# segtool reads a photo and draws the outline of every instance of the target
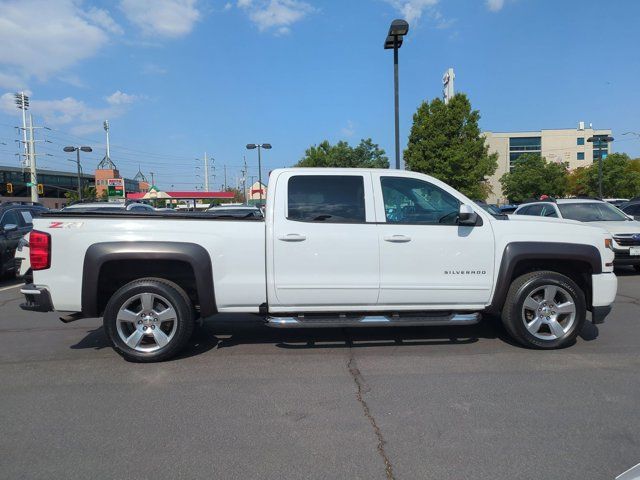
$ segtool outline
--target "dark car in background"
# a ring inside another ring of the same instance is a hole
[[[640,221],[640,200],[631,200],[619,206],[618,207],[626,214],[630,216],[634,217],[634,219]]]
[[[32,223],[33,218],[39,214],[48,211],[48,209],[38,204],[12,203],[0,203],[0,278],[4,278],[10,275],[14,275],[18,270],[15,259],[15,255],[16,249],[23,236],[30,232],[33,226]]]

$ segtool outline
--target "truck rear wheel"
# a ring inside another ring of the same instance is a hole
[[[190,338],[194,327],[193,307],[187,294],[175,283],[160,278],[144,278],[129,283],[119,289],[110,299],[105,309],[103,321],[105,330],[115,351],[129,361],[140,362],[153,362],[166,360],[174,356],[182,350]]]
[[[573,280],[559,273],[548,271],[537,271],[520,276],[514,280],[509,290],[502,312],[502,321],[509,334],[518,342],[526,347],[544,349],[560,348],[573,342],[581,329],[586,317],[586,305],[584,293]]]

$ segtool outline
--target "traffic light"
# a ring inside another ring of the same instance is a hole
[[[7,194],[13,194],[13,184],[11,183],[7,183],[6,186],[6,190]]]
[[[43,184],[39,183],[38,185],[37,183],[37,191],[39,195],[43,195],[44,193],[44,188]]]

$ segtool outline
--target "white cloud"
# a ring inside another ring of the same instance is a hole
[[[163,75],[167,73],[167,69],[159,65],[149,62],[143,65],[141,70],[143,74],[148,75],[154,76]]]
[[[105,10],[95,9],[83,10],[80,0],[5,0],[0,3],[2,11],[0,18],[0,64],[3,68],[3,75],[11,77],[21,77],[23,86],[33,76],[44,79],[96,54],[108,41],[108,32],[116,32],[120,28]]]
[[[260,31],[264,31],[272,29],[279,35],[285,35],[290,33],[290,26],[318,10],[310,4],[301,0],[237,0],[238,7],[246,11],[251,21],[257,26]]]
[[[7,89],[17,90],[23,88],[25,85],[25,80],[22,76],[0,72],[0,88]]]
[[[124,33],[123,29],[115,22],[108,11],[94,7],[92,7],[83,15],[88,19],[105,30],[111,33],[115,34],[120,35]]]
[[[69,97],[53,100],[40,100],[31,96],[30,109],[34,115],[43,118],[45,124],[52,127],[63,126],[69,127],[72,134],[85,134],[99,131],[102,127],[102,120],[117,118],[125,114],[132,103],[141,97],[117,91],[105,98],[107,105],[99,107],[87,105],[84,101]],[[16,114],[17,110],[13,104],[13,93],[6,93],[0,97],[0,109],[10,114]]]
[[[438,21],[441,17],[440,13],[432,9],[439,3],[439,0],[387,0],[387,2],[395,8],[409,24],[416,23],[422,16],[425,10],[432,10],[432,13]]]
[[[348,119],[347,124],[344,128],[341,129],[342,136],[343,135],[346,137],[352,137],[355,133],[355,126],[353,121]]]
[[[104,99],[111,105],[122,105],[134,103],[139,97],[135,95],[123,93],[119,90]]]
[[[495,12],[499,11],[503,8],[505,1],[506,0],[486,0],[486,5],[489,10]]]
[[[120,0],[120,9],[130,21],[142,29],[145,34],[172,38],[184,36],[191,32],[195,24],[201,17],[201,13],[197,7],[197,0]]]

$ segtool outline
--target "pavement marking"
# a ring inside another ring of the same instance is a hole
[[[0,287],[0,292],[5,291],[19,287],[20,287],[24,284],[21,283],[14,285],[1,288]]]

